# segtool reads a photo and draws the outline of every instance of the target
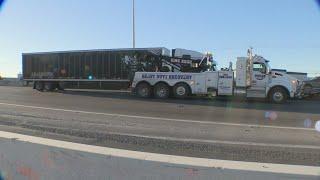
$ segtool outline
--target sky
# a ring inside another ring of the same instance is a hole
[[[236,57],[245,56],[249,47],[253,47],[253,51],[271,61],[270,65],[274,68],[286,69],[289,71],[308,72],[310,76],[320,75],[320,9],[315,0],[294,1],[290,0],[271,0],[265,1],[247,0],[136,0],[136,47],[153,47],[182,48],[206,52],[212,52],[219,67],[227,67],[230,61],[235,63]],[[128,48],[132,47],[132,0],[30,0],[26,1],[18,0],[6,0],[0,8],[0,75],[7,77],[16,77],[21,70],[21,54],[27,52],[41,52],[46,51],[99,49]]]

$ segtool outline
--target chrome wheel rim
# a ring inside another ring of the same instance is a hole
[[[166,88],[161,88],[157,91],[157,95],[160,97],[166,97],[167,93],[167,92]]]
[[[148,88],[141,88],[139,91],[140,96],[144,97],[148,96]]]
[[[186,91],[186,89],[182,86],[181,86],[177,88],[176,91],[177,95],[181,96],[185,95]]]
[[[281,102],[282,101],[284,97],[282,93],[280,92],[275,92],[273,95],[273,97],[274,101],[279,102]]]

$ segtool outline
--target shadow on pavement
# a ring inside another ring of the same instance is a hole
[[[130,101],[142,101],[146,102],[169,103],[188,105],[210,106],[217,107],[239,108],[244,109],[252,109],[269,111],[292,112],[309,113],[316,114],[320,114],[320,97],[315,97],[311,99],[297,100],[290,100],[284,104],[272,104],[265,100],[257,99],[248,99],[239,97],[235,98],[225,97],[214,97],[210,98],[206,97],[191,97],[187,99],[174,99],[174,98],[162,100],[162,99],[149,98],[147,99],[139,98],[127,92],[107,91],[67,90],[62,92],[62,93],[71,95],[75,95],[96,97],[103,98],[124,99]]]

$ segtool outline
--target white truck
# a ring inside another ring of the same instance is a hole
[[[145,98],[153,96],[161,99],[168,98],[171,94],[177,98],[185,98],[191,95],[204,95],[225,96],[235,96],[240,95],[245,96],[248,98],[263,98],[268,99],[272,102],[277,103],[284,103],[289,98],[294,98],[299,96],[300,88],[302,84],[298,79],[284,73],[278,72],[273,72],[270,70],[269,61],[258,55],[253,56],[252,51],[248,50],[248,57],[238,57],[235,70],[232,69],[232,65],[230,62],[230,67],[217,71],[213,68],[209,68],[205,71],[197,73],[169,72],[136,72],[132,84],[132,89],[137,96]]]

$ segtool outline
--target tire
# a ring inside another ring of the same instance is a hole
[[[166,99],[168,98],[170,94],[170,90],[168,85],[163,83],[158,83],[160,84],[155,85],[154,90],[154,94],[155,98],[160,99]]]
[[[44,89],[43,87],[44,91],[49,92],[54,90],[55,88],[54,87],[54,83],[50,82],[45,82],[44,85]]]
[[[63,82],[59,82],[57,86],[57,89],[60,91],[64,91],[65,89],[65,83]]]
[[[188,85],[184,83],[179,83],[175,85],[173,89],[173,93],[176,98],[178,98],[182,99],[188,97],[190,94],[190,89]]]
[[[43,82],[36,81],[38,82],[35,82],[34,88],[39,91],[43,91],[44,87],[44,86]]]
[[[139,97],[143,98],[147,98],[151,97],[151,88],[149,84],[145,83],[141,83],[137,85],[136,90],[136,95]]]
[[[288,95],[285,89],[281,87],[276,87],[272,89],[269,94],[269,100],[274,103],[279,104],[285,103],[287,101],[288,97]]]

